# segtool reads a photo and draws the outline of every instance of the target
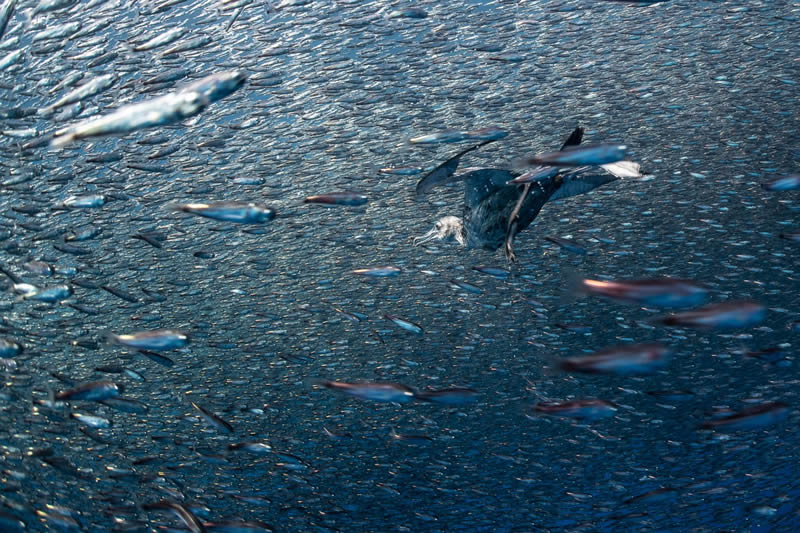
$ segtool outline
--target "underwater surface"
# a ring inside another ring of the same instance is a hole
[[[0,531],[415,532],[800,531],[800,385],[797,347],[800,343],[800,2],[763,0],[714,1],[492,0],[432,1],[0,0],[0,475]],[[513,239],[516,261],[507,261],[502,244],[483,247],[471,229],[464,244],[429,233],[438,219],[485,222],[503,239],[524,186],[541,209]],[[621,178],[600,168],[600,153],[642,165]],[[505,184],[540,163],[551,166],[527,186]],[[557,199],[572,178],[596,190]],[[583,128],[581,145],[554,153],[577,127]]]

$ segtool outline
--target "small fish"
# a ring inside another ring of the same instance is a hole
[[[415,392],[415,398],[422,401],[447,405],[463,405],[477,402],[478,391],[470,388],[451,388],[445,389]]]
[[[241,450],[256,455],[265,455],[272,452],[272,447],[268,443],[255,441],[249,441],[229,445],[228,449],[232,451],[237,451]]]
[[[542,165],[559,167],[564,166],[598,166],[622,161],[626,156],[626,146],[613,144],[591,144],[572,147],[568,147],[560,151],[539,154],[522,160],[523,166]]]
[[[199,93],[209,104],[214,103],[236,91],[243,86],[246,81],[247,77],[243,71],[234,70],[212,74],[180,88],[179,92],[186,93]]]
[[[177,40],[185,34],[187,30],[181,27],[177,27],[167,31],[140,44],[133,47],[133,51],[146,51],[169,44]]]
[[[579,281],[577,291],[588,294],[605,297],[617,301],[646,306],[674,308],[690,307],[703,304],[706,300],[708,295],[707,289],[689,280],[670,278],[615,281],[608,281],[585,279]]]
[[[766,307],[754,301],[734,301],[709,305],[696,310],[672,314],[655,318],[652,322],[668,326],[707,329],[734,329],[754,326],[762,322],[766,317]]]
[[[322,381],[318,383],[326,388],[365,400],[369,400],[378,402],[407,403],[413,401],[415,397],[414,391],[408,387],[404,385],[393,383],[381,383],[371,382],[355,383],[332,381]]]
[[[586,255],[586,249],[578,244],[574,241],[569,239],[552,236],[546,236],[545,239],[546,240],[553,243],[557,245],[561,248],[569,252],[579,255]]]
[[[647,394],[660,400],[673,401],[683,401],[691,398],[695,395],[693,392],[686,390],[656,390],[652,391],[646,391]]]
[[[118,78],[115,74],[107,74],[95,78],[71,91],[51,105],[39,110],[39,114],[49,114],[62,107],[78,102],[80,102],[105,91],[115,84]]]
[[[311,196],[305,198],[304,203],[313,203],[328,206],[358,206],[365,205],[368,201],[367,197],[359,193],[348,191],[343,191]]]
[[[0,6],[0,39],[2,39],[3,35],[12,16],[17,0],[4,0]]]
[[[274,219],[276,215],[275,211],[268,207],[252,203],[236,202],[212,202],[208,203],[193,203],[174,206],[174,209],[180,211],[203,217],[222,221],[246,224],[262,224],[270,221]]]
[[[153,351],[160,351],[177,349],[182,348],[188,345],[190,341],[189,337],[186,333],[175,330],[153,330],[119,335],[109,334],[109,339],[111,342],[140,350]]]
[[[409,139],[409,143],[416,144],[429,144],[452,143],[459,142],[470,139],[468,133],[456,130],[445,130],[445,131],[433,134],[430,134],[412,138]]]
[[[423,10],[419,8],[407,8],[395,10],[389,13],[388,18],[403,18],[422,19],[427,17],[427,13]]]
[[[533,410],[537,413],[547,415],[589,420],[596,420],[611,417],[615,414],[618,409],[613,403],[607,401],[595,399],[588,399],[563,402],[540,402],[533,406]]]
[[[498,267],[486,266],[473,266],[472,269],[478,272],[492,276],[499,279],[505,279],[509,276],[509,271]]]
[[[489,127],[483,128],[466,132],[466,135],[469,140],[480,141],[493,141],[502,139],[508,136],[509,132],[496,126],[491,126]]]
[[[94,401],[101,401],[120,396],[124,390],[124,385],[108,381],[96,381],[83,384],[69,390],[61,392],[55,395],[56,400],[69,401],[77,400]]]
[[[220,417],[193,402],[190,404],[198,411],[205,422],[211,426],[222,432],[233,433],[234,430],[231,424]]]
[[[706,421],[701,426],[702,429],[708,429],[720,431],[757,430],[781,421],[787,418],[790,410],[787,404],[780,402],[765,402],[744,409],[738,412],[719,418]]]
[[[670,500],[675,498],[677,491],[675,488],[667,487],[662,487],[628,499],[623,502],[624,504],[651,503],[660,502]]]
[[[138,350],[137,354],[138,353],[165,367],[171,367],[175,364],[173,360],[168,357],[153,351],[147,350]]]
[[[172,55],[201,48],[213,42],[212,38],[205,35],[199,36],[177,44],[161,53],[161,57]]]
[[[352,270],[352,273],[363,276],[374,277],[395,277],[403,271],[399,267],[391,266],[383,266],[381,267],[376,267]]]
[[[75,419],[84,424],[92,428],[97,429],[110,428],[112,424],[110,420],[99,416],[85,414],[74,412],[70,413],[70,417]]]
[[[385,314],[383,318],[390,320],[397,325],[402,328],[413,333],[418,334],[422,334],[423,330],[420,326],[414,323],[394,315],[390,314]]]
[[[22,298],[26,300],[31,300],[49,303],[54,303],[59,302],[68,298],[73,294],[73,290],[71,286],[67,285],[59,285],[43,288],[38,288],[34,287],[34,290],[23,294]]]
[[[481,288],[475,285],[465,282],[453,279],[449,282],[451,286],[455,289],[459,289],[469,293],[476,294],[480,294],[483,292]]]
[[[23,346],[16,342],[5,338],[0,338],[0,358],[13,358],[17,356],[23,352]]]
[[[615,347],[603,350],[590,355],[565,358],[560,361],[559,366],[563,371],[598,374],[609,374],[625,376],[630,375],[642,375],[651,373],[656,370],[665,366],[670,356],[670,350],[661,344],[636,344]]]
[[[63,205],[68,208],[91,208],[100,207],[104,205],[106,201],[106,197],[103,195],[88,195],[86,196],[72,196],[64,200]]]
[[[379,170],[380,173],[392,175],[400,175],[404,176],[415,175],[421,173],[424,169],[420,167],[387,167]]]
[[[29,261],[22,265],[23,269],[34,274],[48,277],[53,275],[53,269],[51,265],[45,262],[41,261]]]
[[[762,188],[769,191],[781,191],[800,190],[800,174],[794,174],[769,181],[761,184]]]
[[[785,233],[781,233],[779,236],[780,238],[788,240],[795,242],[800,243],[800,231],[794,231],[796,232]]]

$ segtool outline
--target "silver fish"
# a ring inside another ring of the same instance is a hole
[[[319,204],[327,206],[336,206],[340,205],[347,206],[359,206],[364,205],[369,201],[365,195],[359,193],[348,191],[336,192],[310,196],[304,199],[304,203],[310,203]]]
[[[383,266],[381,267],[373,267],[353,270],[352,273],[363,276],[374,277],[395,277],[403,271],[399,267],[391,266]]]
[[[236,202],[211,202],[207,203],[192,203],[179,205],[172,207],[176,210],[207,218],[229,222],[248,224],[262,224],[270,221],[274,219],[276,215],[274,210],[268,207],[252,203]]]
[[[416,334],[422,334],[423,330],[420,326],[414,323],[394,315],[390,314],[385,314],[383,318],[390,320],[401,328]]]
[[[177,349],[182,348],[188,345],[190,341],[189,337],[186,333],[175,330],[153,330],[120,335],[110,334],[108,339],[115,343],[137,349],[153,351],[160,351]]]
[[[372,382],[356,383],[332,381],[322,381],[319,384],[329,389],[362,399],[379,402],[406,403],[413,401],[415,397],[414,391],[408,387],[404,385],[393,383],[378,383]]]
[[[708,295],[708,290],[691,280],[672,278],[657,278],[651,279],[611,281],[585,279],[579,280],[577,291],[583,293],[605,297],[617,301],[639,305],[657,307],[671,308],[690,307],[703,304],[706,300]]]
[[[627,147],[623,145],[607,144],[591,144],[573,147],[568,147],[560,151],[538,154],[522,161],[525,166],[537,165],[556,166],[599,166],[622,161],[626,156]]]
[[[800,190],[800,174],[796,174],[775,179],[771,181],[762,184],[762,188],[769,191],[779,191]]]
[[[208,100],[198,92],[189,91],[173,93],[161,97],[136,104],[126,105],[107,115],[91,119],[71,127],[56,131],[54,137],[50,143],[52,147],[60,147],[75,141],[89,138],[123,134],[142,129],[169,124],[199,114],[208,104]]]

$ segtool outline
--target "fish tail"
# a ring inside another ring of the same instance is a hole
[[[584,278],[579,271],[568,266],[565,266],[561,268],[564,272],[566,277],[565,284],[566,289],[561,295],[559,299],[559,305],[568,305],[572,303],[576,300],[585,296],[589,293],[585,289]]]
[[[101,333],[102,337],[107,345],[115,345],[119,343],[117,335],[108,330],[102,330]]]
[[[77,139],[77,135],[74,133],[66,133],[62,135],[56,135],[50,142],[50,148],[59,148],[64,146],[72,142]]]

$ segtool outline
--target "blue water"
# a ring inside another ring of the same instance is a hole
[[[180,502],[209,531],[234,531],[222,521],[257,521],[278,531],[486,531],[800,531],[798,430],[799,243],[778,235],[800,231],[800,191],[765,191],[763,182],[800,172],[798,105],[800,6],[793,2],[672,0],[649,5],[595,0],[416,2],[426,18],[394,17],[406,2],[316,0],[308,2],[74,2],[48,12],[19,0],[0,42],[0,58],[22,49],[22,58],[0,72],[0,264],[21,282],[43,287],[68,284],[75,293],[56,304],[22,298],[8,274],[0,282],[1,336],[25,348],[4,363],[0,405],[0,530],[158,531],[188,527],[174,513],[142,508],[159,501]],[[411,145],[407,139],[440,131],[501,127],[510,135],[463,157],[460,167],[507,168],[521,156],[556,149],[578,123],[586,129],[585,143],[623,143],[647,176],[616,181],[584,195],[546,205],[532,226],[516,237],[516,264],[493,252],[445,243],[411,244],[443,215],[462,215],[463,186],[456,182],[415,198],[416,176],[379,173],[386,167],[435,167],[467,144]],[[711,301],[755,300],[769,308],[764,322],[731,331],[664,328],[649,321],[663,310],[571,293],[575,276],[616,280],[677,277],[708,287]],[[57,130],[169,92],[203,76],[229,70],[245,71],[248,83],[195,116],[162,127],[50,148],[45,139]],[[582,375],[559,371],[558,359],[644,341],[664,344],[674,352],[669,364],[644,376]],[[416,390],[468,387],[478,392],[476,402],[452,406],[423,402],[381,403],[338,394],[319,385],[323,381],[398,383]],[[231,224],[174,211],[174,205],[218,201],[252,201],[276,209],[276,220],[264,225]],[[788,404],[788,418],[741,431],[701,431],[701,423],[765,400]],[[162,353],[175,363],[167,367],[106,336],[159,329],[186,331],[190,346]],[[51,404],[51,395],[97,379],[121,383],[136,412],[89,401]],[[614,416],[592,422],[536,415],[535,403],[588,398],[614,402]],[[69,116],[33,114],[88,80],[112,72],[120,77],[112,87],[67,109]],[[369,197],[366,207],[304,205],[306,196],[350,189]],[[178,26],[187,30],[177,41],[137,53],[131,47]],[[113,426],[84,433],[72,411],[104,417]],[[65,236],[91,225],[99,233],[70,252],[64,252]],[[104,194],[100,208],[63,209],[65,198]],[[60,38],[33,41],[37,32],[78,21],[80,29]],[[203,34],[213,39],[203,48],[164,56],[163,51]],[[189,76],[156,87],[144,81],[176,68],[187,68]],[[391,265],[403,270],[396,276],[372,279],[351,271]],[[546,235],[574,239],[587,253],[576,255],[545,240]],[[273,451],[259,455],[227,447],[250,440],[268,443]],[[31,260],[45,261],[57,271],[48,278],[25,270]],[[421,335],[397,326],[383,315],[395,315],[422,327]],[[225,420],[234,431],[202,418],[192,401]],[[480,264],[509,270],[504,280],[472,269]],[[84,74],[68,88],[51,89],[75,72]],[[160,248],[131,236],[156,233]],[[119,156],[110,163],[88,161],[99,153]],[[178,147],[170,156],[147,159],[164,147]],[[664,390],[691,392],[678,397],[647,394]],[[89,67],[94,57],[114,52],[108,62]],[[138,163],[158,166],[156,173],[129,168]],[[129,369],[121,374],[95,370],[109,365]],[[479,291],[454,288],[451,280],[470,283]]]

